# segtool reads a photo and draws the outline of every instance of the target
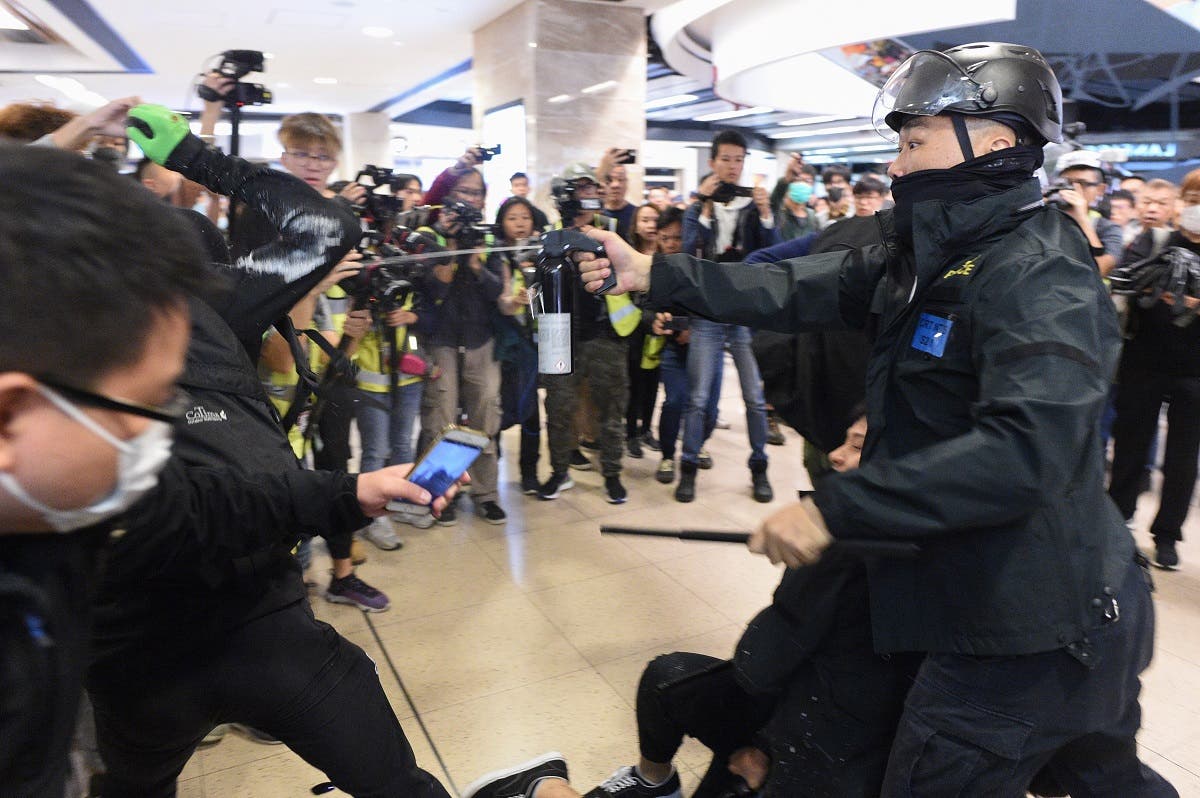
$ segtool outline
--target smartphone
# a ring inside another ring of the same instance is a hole
[[[665,330],[680,332],[690,329],[690,317],[686,316],[672,316],[672,318],[663,325]]]
[[[465,473],[489,442],[489,438],[485,433],[464,427],[449,426],[439,435],[414,466],[407,479],[428,491],[434,500],[446,494],[457,480]],[[394,500],[387,505],[388,510],[401,510],[410,503],[402,500]]]
[[[626,164],[632,164],[636,163],[637,153],[637,149],[625,149],[623,152],[621,163]]]

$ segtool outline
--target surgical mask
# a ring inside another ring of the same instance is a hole
[[[119,171],[121,163],[125,160],[125,155],[122,151],[112,147],[96,147],[91,154],[92,160],[107,164],[115,171]]]
[[[1187,205],[1182,208],[1179,215],[1180,225],[1183,230],[1188,233],[1194,235],[1200,235],[1200,205]]]
[[[0,486],[21,503],[38,513],[57,532],[64,533],[92,526],[119,515],[156,486],[159,474],[170,458],[173,433],[171,424],[161,421],[151,421],[143,432],[126,441],[117,438],[72,404],[52,390],[42,386],[39,391],[61,411],[112,445],[119,452],[116,484],[108,495],[88,506],[71,509],[57,509],[46,505],[32,496],[7,472],[0,473]]]
[[[788,194],[789,199],[798,204],[806,204],[811,197],[813,192],[812,184],[801,181],[789,183]]]

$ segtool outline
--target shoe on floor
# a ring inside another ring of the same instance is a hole
[[[726,420],[722,417],[718,415],[718,417],[715,423],[715,428],[718,429],[726,430],[731,428],[731,424]]]
[[[644,457],[644,453],[642,449],[641,442],[637,436],[627,438],[627,449],[630,457],[634,459],[640,459]]]
[[[661,451],[661,444],[650,432],[646,432],[641,437],[641,441],[642,445],[651,450],[657,452]]]
[[[521,490],[524,495],[536,495],[540,489],[540,484],[535,474],[530,474],[521,477]]]
[[[767,477],[766,470],[752,472],[753,498],[760,503],[768,503],[772,501],[774,496],[772,487],[769,482]]]
[[[486,501],[481,503],[477,506],[475,511],[477,515],[489,524],[500,525],[506,522],[507,516],[504,510],[494,501]]]
[[[611,476],[605,478],[605,489],[607,501],[613,504],[619,504],[624,503],[627,499],[627,492],[620,480],[619,476]]]
[[[542,500],[552,500],[558,498],[561,492],[573,488],[575,484],[569,473],[565,472],[561,474],[552,474],[550,478],[540,488],[538,492],[538,498]]]
[[[205,746],[214,745],[222,740],[230,730],[230,724],[220,724],[213,728],[202,740],[198,745]]]
[[[362,537],[380,549],[386,551],[400,549],[403,543],[396,534],[389,519],[384,516],[375,518],[369,526],[362,530]]]
[[[713,459],[706,449],[701,449],[697,458],[697,464],[700,469],[707,470],[713,468]]]
[[[427,529],[435,525],[435,520],[429,508],[424,506],[413,505],[402,510],[393,511],[391,517],[393,522],[406,524],[419,529]]]
[[[237,723],[228,724],[229,729],[236,731],[251,740],[258,743],[268,745],[281,745],[282,741],[257,728],[245,724]]]
[[[768,416],[768,431],[766,441],[769,445],[783,446],[786,442],[785,437],[780,428],[779,420],[777,416],[772,414]]]
[[[663,484],[670,484],[674,482],[675,474],[675,464],[673,459],[663,459],[656,470],[655,477],[657,481]]]
[[[598,441],[592,440],[585,440],[581,439],[580,446],[583,448],[594,451],[600,451],[602,447]]]
[[[567,781],[568,777],[567,765],[562,753],[550,752],[514,767],[486,774],[467,786],[462,794],[462,798],[528,798],[540,782],[547,779],[556,779]]]
[[[1174,540],[1156,540],[1155,546],[1156,550],[1154,561],[1155,566],[1163,570],[1173,571],[1178,569],[1179,559]]]
[[[350,553],[350,558],[353,565],[360,565],[366,562],[368,558],[365,547],[359,538],[355,537],[351,542]]]
[[[326,599],[332,603],[348,604],[353,605],[365,612],[383,612],[390,608],[390,602],[388,597],[359,578],[353,572],[345,577],[339,578],[331,578],[325,594]]]
[[[681,464],[679,485],[676,488],[674,496],[677,502],[686,503],[692,502],[695,498],[696,464],[685,463]]]
[[[591,470],[593,467],[592,462],[577,449],[571,451],[569,462],[569,467],[579,470]]]
[[[455,526],[458,522],[457,509],[457,505],[455,501],[451,501],[442,511],[440,516],[436,517],[435,522],[441,526]]]
[[[586,794],[583,798],[681,798],[681,784],[677,773],[673,769],[670,776],[660,784],[651,784],[643,778],[634,766],[625,766],[620,768],[601,784]]]

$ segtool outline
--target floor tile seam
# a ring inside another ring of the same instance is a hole
[[[425,620],[442,615],[446,615],[472,608],[512,600],[519,596],[509,596],[479,601],[449,609],[440,610],[431,613],[401,617],[384,622],[380,621],[379,616],[386,616],[387,612],[374,614],[375,627],[381,640],[383,636],[383,630],[398,624],[418,620]],[[363,631],[370,634],[370,628],[365,626],[359,630],[351,630],[351,632]],[[332,621],[325,621],[332,625],[339,633],[345,635]],[[521,591],[520,596],[529,595],[527,591]]]
[[[710,608],[720,616],[725,618],[727,623],[743,623],[745,618],[733,618],[727,615],[723,609],[696,592],[669,573],[660,568],[658,562],[653,565],[655,565],[663,575],[693,596],[699,601]]]
[[[1200,767],[1195,767],[1184,764],[1178,761],[1172,754],[1164,752],[1139,740],[1137,742],[1138,747],[1146,750],[1167,761],[1176,767],[1195,777],[1200,778]],[[1167,748],[1170,750],[1175,747],[1172,746]]]
[[[206,761],[202,774],[197,778],[205,778],[216,775],[235,768],[244,767],[251,765],[256,765],[266,760],[281,757],[289,753],[295,753],[285,744],[273,745],[268,747],[275,749],[272,753],[267,753],[262,756],[248,761],[240,762],[225,767],[221,767],[210,770]],[[255,744],[267,748],[267,744]],[[220,742],[215,745],[219,746]]]

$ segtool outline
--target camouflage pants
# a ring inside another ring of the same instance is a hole
[[[575,351],[574,372],[568,375],[542,375],[542,383],[546,391],[547,433],[553,472],[557,474],[567,472],[571,451],[579,445],[572,433],[572,421],[578,401],[579,386],[586,382],[598,415],[602,475],[606,477],[620,475],[625,437],[624,420],[629,391],[626,342],[599,339],[580,343]]]

